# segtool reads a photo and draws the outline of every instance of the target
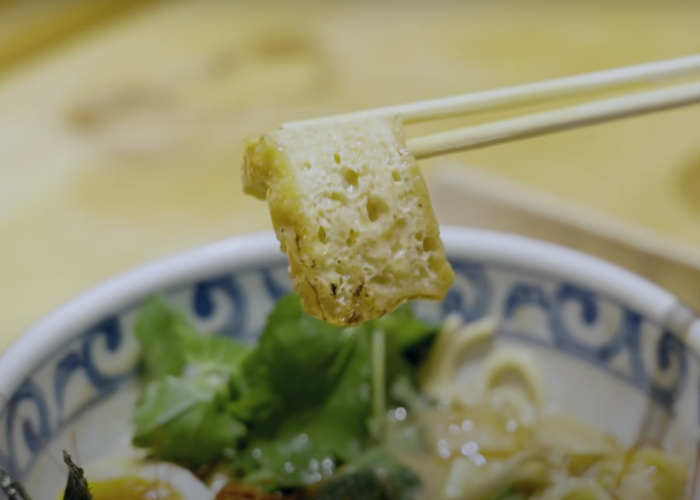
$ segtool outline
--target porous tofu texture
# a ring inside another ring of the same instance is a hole
[[[447,260],[427,188],[416,160],[407,150],[399,120],[373,118],[365,120],[331,125],[284,128],[269,134],[247,139],[243,173],[244,191],[267,202],[274,228],[282,249],[289,257],[292,282],[308,314],[338,326],[356,325],[384,315],[406,301],[420,299],[440,300],[444,298],[453,280],[453,272]]]

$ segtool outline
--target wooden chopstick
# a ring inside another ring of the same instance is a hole
[[[572,96],[584,95],[634,84],[650,84],[676,77],[700,73],[700,54],[684,57],[590,73],[512,87],[423,101],[332,116],[284,123],[283,128],[311,125],[319,125],[379,116],[400,116],[404,125],[466,114],[471,112],[491,110]]]
[[[657,90],[637,93],[627,96],[602,100],[556,110],[433,134],[408,140],[407,147],[416,158],[427,158],[443,154],[469,150],[516,140],[625,118],[700,103],[700,82]]]

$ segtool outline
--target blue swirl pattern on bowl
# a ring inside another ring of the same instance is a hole
[[[698,378],[698,370],[689,368],[699,362],[682,341],[639,312],[596,292],[559,279],[515,267],[481,261],[454,259],[455,283],[443,303],[421,302],[414,304],[417,314],[429,321],[438,321],[450,313],[458,313],[468,322],[490,315],[498,318],[498,338],[528,343],[533,348],[551,350],[588,364],[593,368],[625,383],[628,387],[641,391],[669,416],[673,416],[679,399],[683,393],[692,393],[692,404],[698,409],[698,380],[690,380],[691,375]],[[77,335],[37,365],[15,392],[0,415],[0,464],[20,479],[27,477],[43,446],[80,416],[109,397],[136,374],[138,346],[133,335],[133,326],[139,304],[134,305],[101,320]],[[182,309],[202,331],[236,338],[246,342],[255,342],[270,309],[281,296],[291,291],[286,262],[281,259],[270,266],[242,271],[184,285],[165,292],[171,304]],[[653,346],[653,352],[645,352],[644,346]]]

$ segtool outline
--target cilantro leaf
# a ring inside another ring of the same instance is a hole
[[[304,313],[298,296],[291,294],[282,298],[270,316],[260,341],[255,363],[266,368],[267,379],[273,392],[279,396],[287,412],[292,412],[310,409],[324,402],[333,391],[344,372],[345,368],[353,353],[355,337],[353,329],[339,329],[311,317]]]
[[[217,369],[223,371],[231,375],[242,376],[242,366],[247,357],[253,353],[254,348],[231,339],[215,335],[198,334],[186,339],[181,343],[187,368],[200,370]]]
[[[291,294],[280,300],[270,315],[257,348],[247,346],[228,338],[199,334],[181,314],[168,308],[161,298],[145,302],[135,330],[143,348],[143,362],[146,384],[133,415],[137,430],[132,441],[138,446],[154,448],[160,458],[196,466],[207,463],[220,456],[229,456],[244,474],[247,481],[274,489],[303,486],[328,478],[339,465],[352,463],[374,444],[369,427],[373,417],[373,381],[384,380],[387,387],[381,390],[381,401],[389,393],[389,406],[399,404],[415,389],[415,362],[410,354],[417,346],[430,344],[436,329],[414,318],[409,307],[405,306],[382,318],[355,328],[337,328],[305,315],[298,296]],[[377,330],[384,332],[382,350],[373,353],[372,337]],[[373,379],[372,366],[381,370],[382,377]],[[391,401],[391,395],[399,392],[405,396]],[[384,492],[389,484],[382,480],[381,487]],[[402,386],[402,391],[390,390]]]
[[[221,455],[226,448],[234,446],[237,438],[245,434],[245,426],[226,412],[221,400],[225,395],[226,379],[211,372],[192,378],[178,378],[170,376],[148,383],[135,408],[134,421],[136,429],[132,442],[137,446],[154,448],[160,459],[184,463],[196,466],[207,463]]]
[[[368,424],[372,414],[372,371],[371,367],[372,353],[371,330],[365,326],[358,331],[352,358],[349,362],[335,390],[325,405],[318,409],[310,425],[316,427],[313,432],[318,434],[322,431],[327,434],[326,439],[334,438],[338,455],[347,460],[356,455],[368,441],[370,437]]]
[[[397,308],[391,313],[377,319],[372,322],[376,328],[380,328],[386,332],[396,336],[398,340],[398,347],[402,350],[407,350],[429,338],[437,333],[437,325],[430,325],[415,317],[410,304],[403,304]]]
[[[407,374],[414,375],[416,367],[424,361],[438,331],[438,325],[431,325],[424,322],[415,317],[409,304],[404,304],[391,313],[372,322],[374,328],[378,328],[385,332],[388,344],[387,351],[389,356],[388,363],[396,363],[401,360],[400,366],[394,366],[388,370],[398,369]]]
[[[284,431],[273,440],[263,440],[253,443],[246,451],[238,464],[243,469],[245,482],[261,485],[269,484],[273,490],[306,486],[317,482],[332,475],[338,463],[336,452],[333,443],[323,440],[323,432],[311,435],[291,429],[296,424],[292,424],[289,431]]]
[[[169,308],[162,298],[155,297],[146,301],[141,309],[135,325],[135,334],[142,347],[142,357],[144,368],[144,375],[148,378],[158,378],[170,375],[180,376],[189,364],[205,365],[216,365],[229,368],[232,372],[237,371],[243,359],[254,349],[235,340],[213,335],[199,333],[179,311]]]
[[[392,387],[399,381],[415,389],[415,371],[404,355],[404,350],[433,336],[435,329],[415,319],[410,308],[402,308],[388,316],[355,328],[334,328],[304,315],[297,295],[284,297],[270,317],[257,354],[249,359],[252,365],[250,372],[269,384],[268,389],[279,396],[278,405],[266,418],[253,423],[250,432],[251,443],[245,453],[246,479],[251,482],[272,481],[281,487],[303,486],[320,479],[324,472],[317,466],[324,461],[333,467],[354,460],[373,444],[370,426],[373,416],[372,338],[375,331],[382,330],[386,337],[385,361],[381,365],[385,372],[386,394],[393,394]],[[403,337],[406,332],[410,336],[408,340]]]
[[[182,347],[184,340],[195,335],[186,319],[179,313],[168,308],[164,300],[158,296],[148,299],[142,306],[135,327],[135,334],[142,347],[142,365],[146,376],[158,378],[168,375],[180,375],[186,366],[185,352]]]
[[[349,465],[337,476],[332,478],[324,483],[319,490],[318,500],[334,500],[340,498],[347,500],[412,500],[417,497],[422,486],[421,480],[415,473],[398,462],[394,457],[380,449],[371,449]]]
[[[133,442],[136,446],[153,448],[160,458],[196,465],[207,463],[221,454],[226,447],[231,447],[246,431],[244,424],[226,411],[226,403],[230,399],[232,390],[240,386],[241,365],[254,349],[228,338],[198,333],[180,313],[168,308],[163,299],[155,298],[145,303],[137,320],[136,335],[142,345],[144,373],[147,384],[136,404],[133,417],[136,428]]]
[[[350,460],[359,455],[366,446],[369,439],[368,422],[372,412],[370,391],[371,373],[369,367],[370,348],[369,337],[365,334],[358,338],[354,355],[336,389],[327,402],[318,408],[294,414],[276,414],[264,428],[254,425],[251,431],[253,440],[248,449],[249,458],[245,467],[247,482],[271,480],[279,487],[291,487],[304,486],[318,481],[332,473],[337,465]]]

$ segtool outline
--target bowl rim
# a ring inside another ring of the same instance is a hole
[[[250,267],[259,267],[271,261],[285,261],[273,230],[236,236],[157,259],[115,276],[81,293],[27,328],[0,356],[0,393],[8,395],[26,378],[29,369],[48,353],[59,348],[70,336],[87,328],[108,314],[126,307],[138,299],[198,278],[212,277],[223,272]],[[441,226],[441,235],[448,257],[469,257],[507,266],[517,264],[531,271],[548,276],[562,276],[645,313],[650,319],[664,326],[674,310],[680,307],[688,311],[673,294],[644,278],[616,265],[582,252],[544,241],[513,234],[456,226]],[[691,318],[685,322],[680,335],[685,335],[689,331],[700,332],[700,320],[691,312]],[[686,338],[686,344],[697,351],[695,342]]]

